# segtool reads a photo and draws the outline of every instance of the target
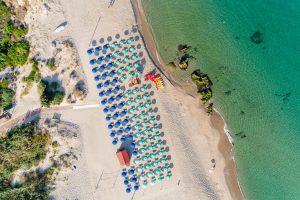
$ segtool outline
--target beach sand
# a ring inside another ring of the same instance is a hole
[[[165,88],[155,93],[156,105],[159,110],[161,121],[174,166],[172,179],[135,193],[134,199],[156,200],[167,199],[179,200],[208,199],[242,199],[237,180],[236,172],[231,152],[231,146],[224,132],[224,122],[216,113],[209,117],[201,106],[198,99],[194,97],[192,88],[188,91],[179,86],[175,79],[165,70],[163,62],[157,53],[154,42],[141,8],[141,1],[136,1],[133,5],[130,0],[116,1],[112,7],[108,8],[109,1],[91,0],[87,1],[77,0],[53,0],[49,9],[53,9],[59,12],[59,20],[46,25],[53,31],[60,21],[68,21],[67,27],[56,37],[65,36],[71,38],[77,49],[86,80],[89,92],[82,104],[90,104],[99,103],[98,93],[86,51],[90,46],[91,40],[96,40],[117,34],[121,34],[126,30],[130,30],[132,26],[138,24],[147,48],[142,46],[142,50],[152,56],[145,55],[147,64],[145,71],[149,71],[156,67],[164,74]],[[125,193],[125,188],[120,177],[120,168],[115,155],[116,149],[111,143],[104,115],[101,107],[81,110],[65,110],[59,111],[62,119],[73,122],[80,126],[81,132],[82,157],[78,162],[76,169],[70,172],[66,181],[57,183],[56,188],[51,194],[56,199],[113,199],[131,199],[132,196]],[[215,167],[212,171],[212,159],[215,159]],[[136,7],[134,11],[132,5]],[[27,109],[32,109],[29,105]]]

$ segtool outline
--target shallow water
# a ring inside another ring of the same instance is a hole
[[[144,0],[145,11],[153,30],[159,53],[167,63],[174,60],[178,43],[185,43],[192,46],[191,54],[197,58],[192,61],[190,68],[187,72],[176,71],[175,75],[182,80],[189,79],[191,70],[199,68],[210,76],[213,82],[214,102],[216,106],[223,114],[234,138],[234,151],[241,187],[247,199],[300,199],[300,173],[298,169],[300,165],[300,107],[300,94],[299,90],[300,82],[300,62],[298,58],[300,51],[300,1],[295,0],[287,1],[279,0],[267,1],[249,0],[235,1],[225,0],[221,1],[177,0]],[[251,35],[257,31],[261,33],[262,43],[256,44],[250,40]]]

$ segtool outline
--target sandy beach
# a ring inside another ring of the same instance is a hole
[[[92,46],[92,41],[118,34],[124,35],[124,31],[131,30],[133,26],[138,25],[141,36],[142,50],[146,61],[145,73],[156,68],[162,75],[166,86],[163,90],[155,92],[153,96],[156,100],[155,106],[158,108],[165,138],[170,149],[171,158],[174,165],[173,176],[169,182],[165,180],[160,184],[137,191],[134,196],[125,193],[123,182],[120,176],[120,167],[115,154],[117,149],[112,144],[102,110],[104,106],[82,109],[57,110],[63,120],[70,121],[78,125],[80,129],[81,156],[75,169],[65,175],[66,180],[56,182],[55,190],[50,195],[55,199],[95,199],[114,200],[131,199],[150,200],[171,199],[175,200],[212,199],[243,199],[238,183],[236,171],[232,153],[232,147],[224,131],[224,120],[216,113],[209,117],[195,96],[193,88],[185,89],[186,86],[179,85],[166,68],[163,61],[158,55],[152,35],[143,12],[141,0],[135,1],[125,0],[116,2],[108,9],[109,1],[91,0],[87,1],[77,0],[53,0],[47,7],[49,12],[45,12],[43,20],[59,18],[46,24],[48,31],[53,30],[62,22],[67,21],[66,29],[59,33],[51,35],[48,43],[43,43],[44,48],[57,38],[67,37],[73,42],[79,57],[79,63],[89,92],[84,100],[79,104],[99,104],[100,100],[89,62],[89,58],[85,51]],[[25,105],[27,109],[35,109],[37,103],[28,99],[22,104],[22,99],[20,105]],[[18,113],[24,112],[24,108],[18,107]],[[42,35],[48,38],[43,31]],[[66,80],[68,77],[59,77]],[[41,3],[37,6],[45,6]],[[30,15],[31,19],[36,16]]]
[[[223,119],[217,111],[210,118],[212,128],[216,128],[219,133],[220,137],[218,147],[225,160],[225,164],[224,173],[226,177],[226,182],[230,191],[232,199],[243,199],[243,195],[240,188],[238,181],[237,173],[234,161],[233,159],[232,146],[226,134],[224,129],[225,123]],[[153,62],[163,71],[167,71],[166,65],[158,53],[156,49],[155,42],[151,31],[151,27],[148,25],[147,20],[145,14],[143,10],[142,0],[138,0],[133,2],[133,7],[135,11],[138,23],[140,26],[140,30],[145,40],[146,46],[151,57]],[[185,90],[184,91],[188,95],[197,96],[189,89],[194,87],[190,84],[187,90],[186,87],[179,84],[176,81],[173,77],[166,73],[165,74],[177,89]]]

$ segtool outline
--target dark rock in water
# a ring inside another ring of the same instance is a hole
[[[225,95],[230,95],[231,93],[231,91],[229,90],[225,92],[224,91]]]
[[[262,37],[262,33],[258,31],[255,32],[255,34],[254,32],[250,38],[253,43],[257,44],[261,44],[263,41]]]
[[[186,52],[184,51],[188,50],[189,46],[185,44],[179,44],[178,46],[178,50],[182,52]]]

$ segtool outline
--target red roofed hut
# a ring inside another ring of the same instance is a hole
[[[118,150],[116,154],[118,158],[119,162],[121,166],[126,165],[130,163],[130,160],[127,152],[124,148],[123,150]]]

